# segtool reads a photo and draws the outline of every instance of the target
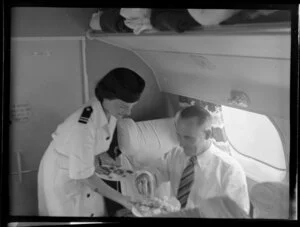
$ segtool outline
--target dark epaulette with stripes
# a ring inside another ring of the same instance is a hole
[[[88,121],[93,111],[93,108],[90,106],[88,106],[84,108],[82,113],[78,121],[79,122],[83,124],[87,124]]]

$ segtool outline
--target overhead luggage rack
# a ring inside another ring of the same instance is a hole
[[[291,22],[279,22],[277,23],[253,23],[245,24],[223,25],[218,25],[210,27],[202,27],[200,26],[188,31],[182,33],[178,33],[174,31],[150,31],[142,33],[138,35],[131,33],[109,33],[101,31],[90,29],[87,31],[87,35],[92,38],[101,37],[113,36],[130,37],[156,36],[168,36],[172,35],[176,36],[199,35],[209,35],[216,34],[214,35],[223,34],[237,34],[260,33],[268,33],[283,34],[290,33],[291,29]]]
[[[106,33],[90,30],[86,33],[88,38],[98,40],[123,48],[134,51],[146,51],[169,52],[178,53],[201,54],[224,56],[258,57],[263,58],[290,59],[291,28],[290,23],[283,23],[247,24],[225,25],[202,29],[202,30],[187,31],[183,33],[169,32],[158,32],[151,34],[144,34],[136,35],[129,33]]]

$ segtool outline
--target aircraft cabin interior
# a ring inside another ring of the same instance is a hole
[[[290,128],[291,46],[291,14],[290,10],[272,9],[210,9],[88,8],[39,7],[13,7],[11,11],[10,70],[10,100],[9,201],[10,205],[9,214],[13,216],[42,216],[39,211],[39,180],[38,176],[42,158],[54,136],[58,126],[79,109],[86,108],[90,100],[95,100],[95,88],[100,80],[114,68],[127,68],[138,74],[145,82],[145,87],[129,116],[117,120],[107,152],[119,152],[113,159],[117,166],[132,172],[141,171],[157,160],[168,156],[168,152],[181,144],[178,138],[178,125],[184,109],[193,106],[199,106],[211,115],[211,143],[225,156],[235,160],[240,166],[245,176],[249,201],[248,217],[256,219],[283,219],[296,220],[295,205],[290,199]],[[122,179],[104,178],[108,185],[118,192],[135,200],[141,198],[134,181],[126,178]],[[167,181],[154,188],[154,195],[163,199],[170,199],[173,189],[172,182]],[[120,217],[119,204],[109,199],[105,199],[105,216]],[[143,218],[133,212],[132,218]],[[17,220],[15,226],[26,226]],[[95,216],[93,212],[87,216]]]

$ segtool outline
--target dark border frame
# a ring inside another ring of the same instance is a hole
[[[1,85],[2,91],[1,104],[1,161],[0,165],[1,171],[1,189],[0,193],[1,203],[0,201],[1,209],[1,226],[7,226],[7,222],[82,222],[93,222],[97,221],[107,223],[117,223],[122,222],[130,224],[133,222],[141,224],[148,223],[170,224],[170,220],[162,219],[151,219],[145,218],[141,219],[99,218],[62,218],[40,217],[22,217],[18,216],[12,217],[8,216],[9,212],[9,190],[8,173],[9,161],[8,157],[9,143],[9,116],[10,72],[10,21],[10,11],[11,7],[16,6],[20,7],[25,6],[30,7],[34,6],[51,7],[83,7],[81,8],[93,7],[97,8],[101,3],[101,7],[121,7],[121,4],[115,4],[111,1],[76,1],[69,1],[64,0],[58,1],[52,0],[30,1],[26,0],[22,1],[12,0],[14,1],[5,0],[3,3],[3,20],[2,24],[3,40],[2,44],[3,48],[3,65]],[[182,5],[178,5],[174,4],[164,4],[164,8],[229,8],[236,9],[240,8],[257,9],[284,9],[291,10],[292,16],[292,30],[291,34],[292,38],[291,59],[291,112],[291,138],[290,167],[290,196],[291,200],[295,199],[295,188],[297,177],[297,152],[299,149],[298,142],[299,130],[298,126],[299,106],[299,88],[298,51],[298,25],[299,21],[297,4],[282,5],[278,4],[231,4],[226,2],[225,4],[205,4],[200,6],[199,4],[191,4],[187,7],[187,1]],[[239,225],[244,224],[246,220],[223,220],[199,219],[196,223],[209,223],[214,222],[220,225],[237,223]],[[296,222],[291,220],[287,221],[281,220],[256,220],[246,221],[254,224],[260,222],[273,224],[287,224]],[[152,4],[143,4],[141,0],[138,4],[126,2],[126,7],[150,7],[148,8],[158,7]],[[176,219],[176,223],[186,225],[193,220],[187,219]],[[159,7],[162,7],[160,3]]]

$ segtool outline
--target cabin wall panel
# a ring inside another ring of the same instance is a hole
[[[80,41],[47,41],[43,40],[37,41],[15,41],[13,40],[11,44],[11,67],[10,82],[11,86],[10,133],[10,189],[12,193],[10,211],[11,215],[37,215],[37,172],[41,158],[48,146],[51,140],[51,134],[55,131],[58,124],[62,123],[66,117],[82,105],[83,100],[82,71],[82,62]],[[21,155],[21,161],[22,171],[31,171],[22,174],[21,182],[18,173],[17,152]]]
[[[238,57],[213,56],[154,52],[140,51],[139,55],[153,68],[160,87],[162,91],[198,99],[218,104],[229,105],[228,101],[232,90],[237,90],[245,92],[250,97],[250,102],[247,110],[278,117],[288,119],[289,115],[290,83],[290,61],[281,59],[248,58]]]
[[[69,8],[47,7],[14,7],[11,11],[11,35],[14,37],[28,37],[51,36],[84,36],[89,24],[89,22],[93,12],[97,12],[95,8]]]
[[[92,41],[88,40],[87,43],[86,53],[87,59],[87,71],[89,82],[89,93],[90,97],[94,96],[94,89],[98,81],[109,71],[117,67],[127,67],[135,71],[145,79],[146,83],[146,87],[139,102],[134,107],[132,113],[132,118],[135,120],[148,120],[158,118],[166,117],[167,115],[166,99],[165,94],[160,91],[155,77],[151,69],[136,55],[133,52],[123,49],[98,41]]]

